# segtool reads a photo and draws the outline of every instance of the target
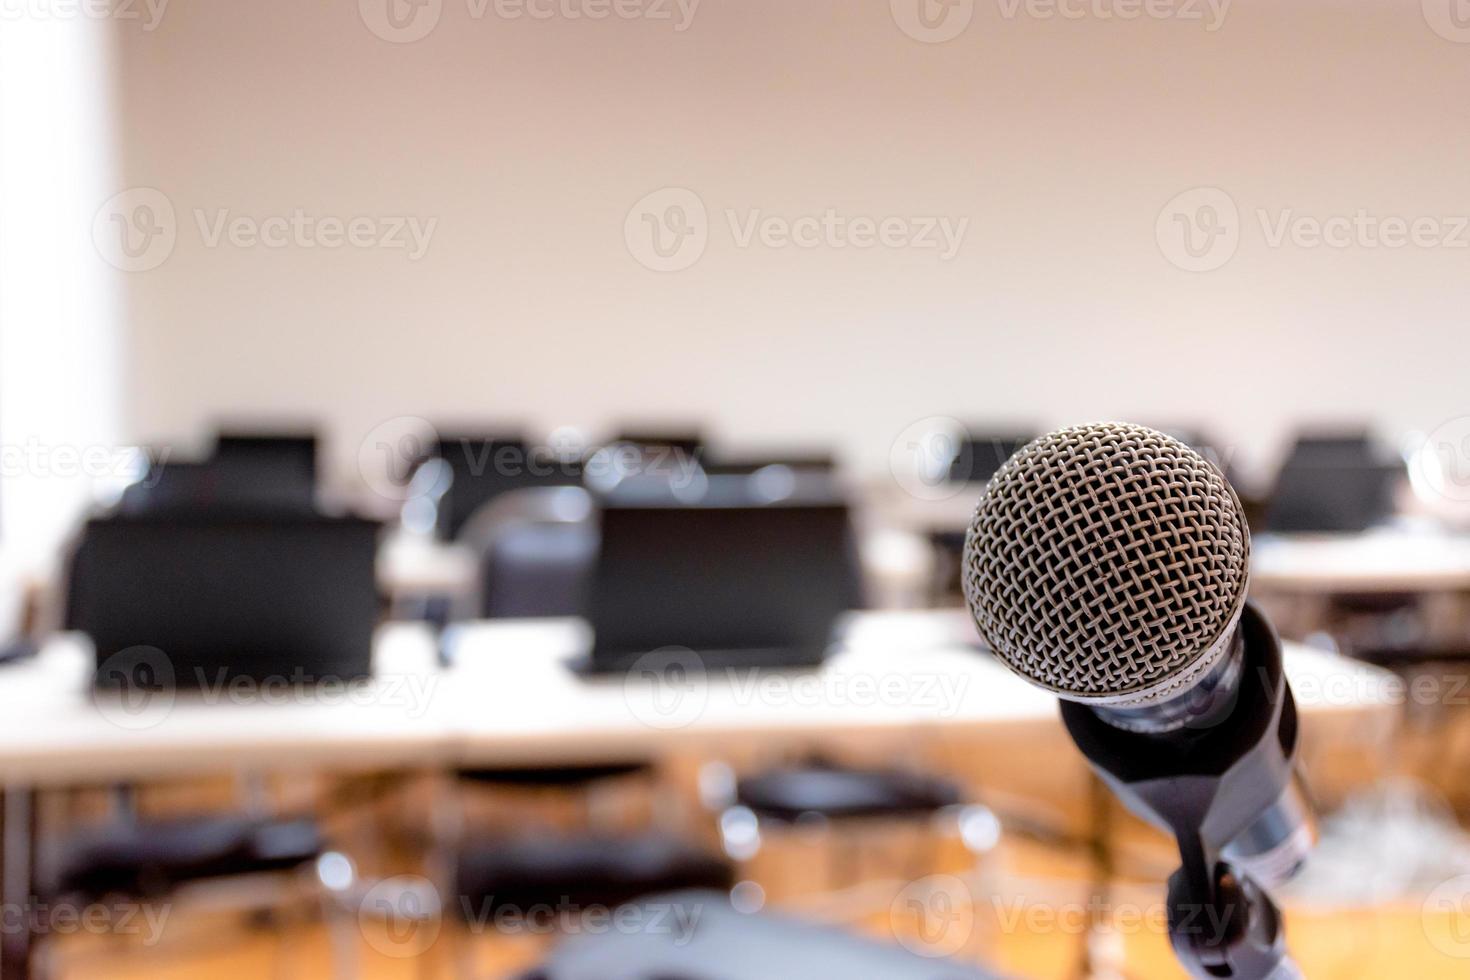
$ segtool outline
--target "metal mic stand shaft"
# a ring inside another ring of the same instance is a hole
[[[1125,731],[1102,720],[1090,706],[1062,701],[1062,716],[1072,738],[1100,776],[1135,813],[1175,835],[1183,864],[1168,880],[1167,926],[1175,953],[1192,976],[1208,980],[1279,980],[1300,975],[1286,954],[1281,914],[1252,874],[1271,882],[1292,872],[1311,840],[1310,818],[1300,823],[1294,760],[1297,744],[1297,714],[1283,671],[1280,644],[1267,620],[1248,603],[1240,621],[1244,659],[1235,704],[1224,721],[1206,728],[1185,728],[1163,735]]]

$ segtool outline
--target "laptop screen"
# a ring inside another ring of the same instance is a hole
[[[93,637],[99,667],[121,651],[148,648],[167,658],[173,687],[207,687],[234,677],[291,679],[300,683],[361,677],[370,673],[372,637],[378,614],[375,566],[377,523],[353,519],[251,520],[113,518],[90,521],[74,557],[68,593],[68,625]],[[105,687],[111,679],[100,674],[95,680]]]
[[[840,502],[755,505],[610,505],[603,510],[601,544],[590,597],[590,618],[595,634],[594,665],[610,665],[645,652],[671,646],[686,647],[696,651],[789,650],[795,662],[813,662],[827,648],[834,619],[844,611],[861,606],[861,589],[848,507]]]

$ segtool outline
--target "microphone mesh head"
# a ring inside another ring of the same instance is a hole
[[[993,477],[978,504],[965,544],[964,591],[979,631],[1002,662],[1033,683],[1071,700],[1116,705],[1141,705],[1164,700],[1198,678],[1223,656],[1244,601],[1248,576],[1249,533],[1239,501],[1219,471],[1200,454],[1171,437],[1141,426],[1106,423],[1061,429],[1024,446]]]

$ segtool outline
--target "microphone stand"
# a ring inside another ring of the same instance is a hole
[[[1284,676],[1280,643],[1270,625],[1252,604],[1245,605],[1240,622],[1243,662],[1236,702],[1223,723],[1174,731],[1165,736],[1126,731],[1105,721],[1087,705],[1062,700],[1060,711],[1071,736],[1098,774],[1135,813],[1175,835],[1183,864],[1169,879],[1166,905],[1169,934],[1176,956],[1192,976],[1206,980],[1283,980],[1301,975],[1286,953],[1282,918],[1275,903],[1250,873],[1253,868],[1275,879],[1295,868],[1270,868],[1270,858],[1297,860],[1303,830],[1275,827],[1274,849],[1241,845],[1261,830],[1260,819],[1285,795],[1294,792],[1297,712]]]

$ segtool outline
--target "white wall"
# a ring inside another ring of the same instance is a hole
[[[116,179],[111,170],[110,112],[107,105],[111,32],[106,24],[50,8],[7,7],[0,28],[0,639],[13,623],[18,582],[48,573],[59,541],[71,531],[95,484],[123,461],[117,447],[123,353],[118,341],[120,315],[112,271],[100,261],[89,234],[95,210]]]
[[[156,440],[196,435],[212,416],[260,411],[326,419],[348,464],[364,432],[393,415],[512,417],[545,427],[664,415],[704,418],[731,440],[826,437],[877,468],[906,424],[933,414],[1059,422],[1108,417],[1205,422],[1248,454],[1270,450],[1295,421],[1370,417],[1388,433],[1428,428],[1470,411],[1469,248],[1270,248],[1254,212],[1417,217],[1470,214],[1470,48],[1431,31],[1419,0],[1236,1],[1215,32],[1196,21],[1004,16],[1011,2],[979,0],[970,27],[949,43],[925,44],[905,35],[879,0],[703,0],[685,32],[659,20],[532,19],[472,18],[466,0],[443,0],[437,27],[416,43],[392,44],[371,33],[354,3],[171,4],[155,31],[122,25],[120,92],[126,184],[162,189],[178,211],[178,243],[161,267],[129,276],[133,366],[125,393],[132,435]],[[952,262],[919,251],[735,247],[724,209],[793,217],[834,208],[849,215],[968,217],[968,234]],[[241,214],[412,215],[438,222],[423,260],[365,249],[207,247],[192,212]],[[1162,256],[1154,224],[1171,196],[1202,184],[1226,189],[1242,214],[1239,252],[1217,272],[1184,272]],[[711,214],[708,250],[685,272],[652,273],[629,255],[623,220],[641,196],[670,185],[694,189]]]

